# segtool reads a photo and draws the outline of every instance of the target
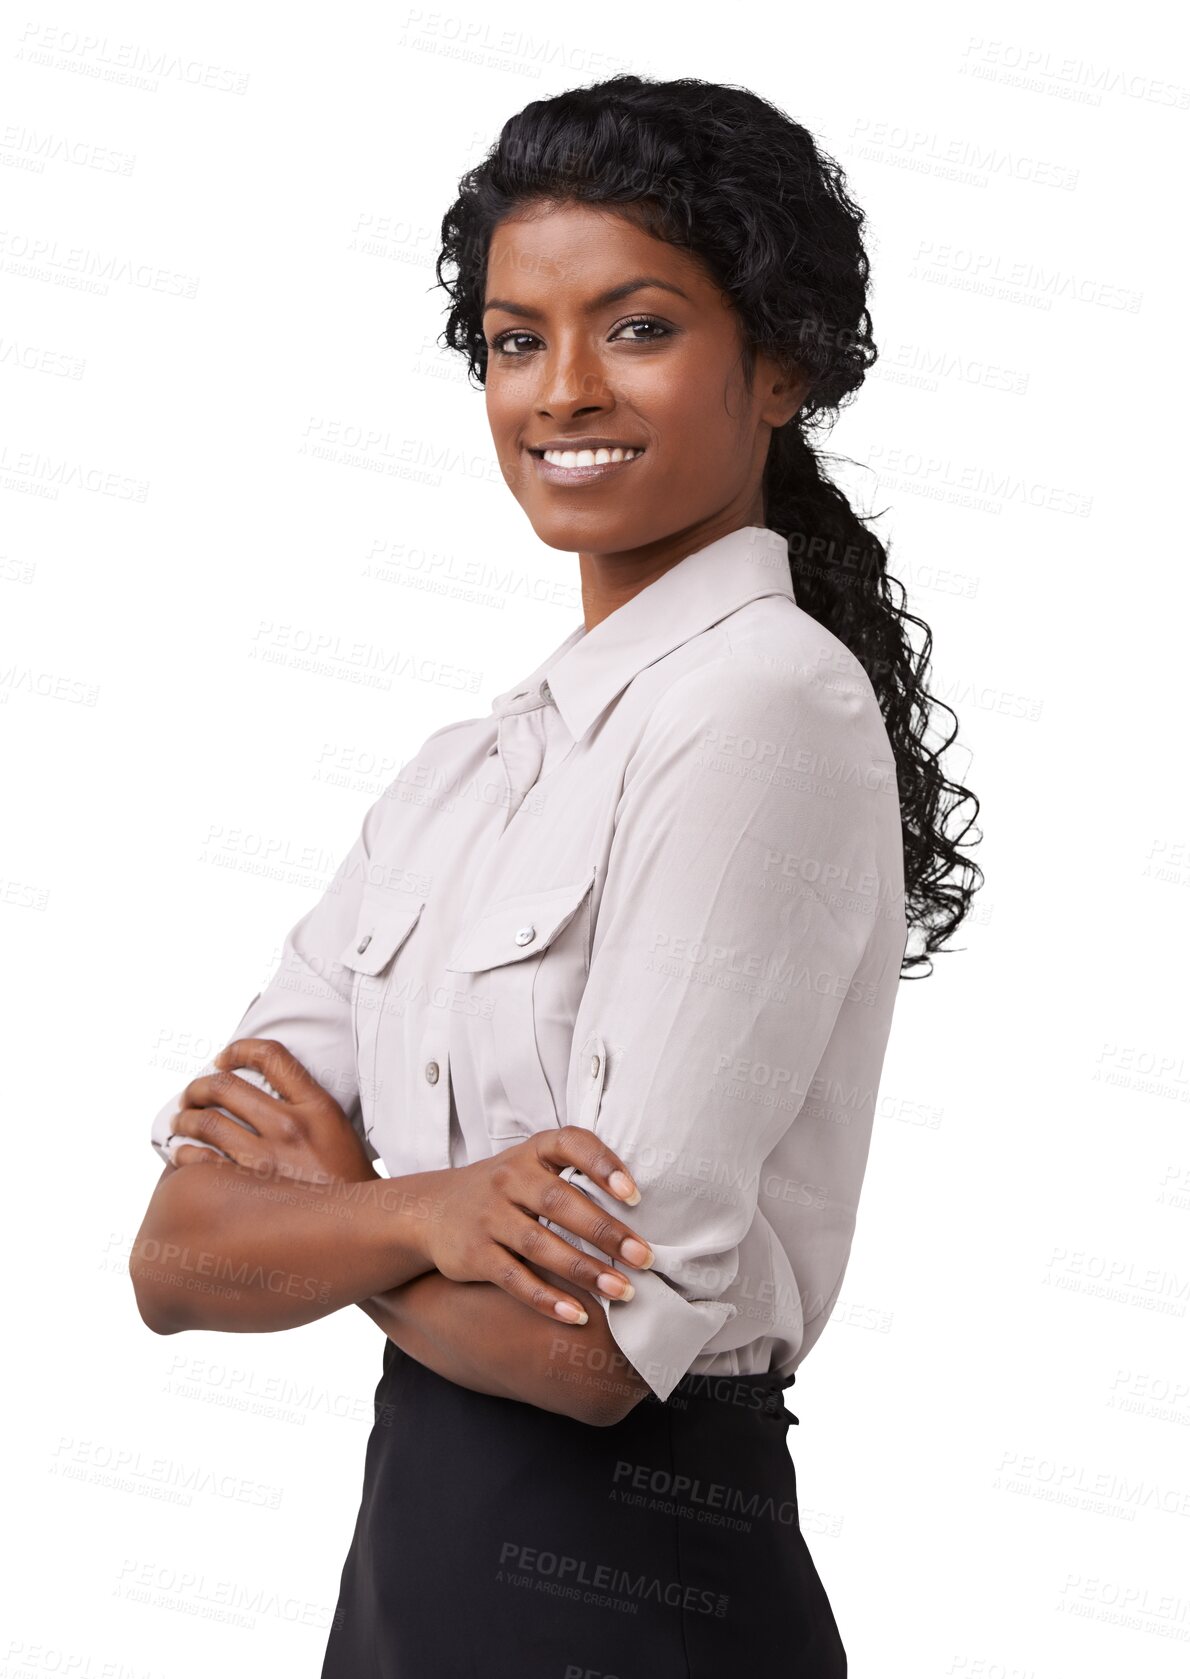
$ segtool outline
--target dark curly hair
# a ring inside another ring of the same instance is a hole
[[[925,622],[906,610],[904,586],[888,574],[886,550],[832,479],[810,437],[830,424],[877,358],[866,300],[870,269],[862,238],[865,215],[848,195],[843,172],[804,128],[753,91],[692,78],[661,81],[622,74],[530,104],[507,122],[483,161],[461,178],[458,198],[443,217],[436,275],[452,301],[442,340],[467,357],[470,375],[486,382],[487,348],[482,322],[488,252],[495,227],[518,206],[535,200],[613,206],[649,233],[694,255],[736,306],[749,356],[744,372],[750,389],[758,350],[811,377],[812,385],[798,415],[773,433],[763,478],[764,524],[786,537],[797,604],[844,643],[869,674],[894,752],[903,829],[906,916],[921,948],[905,952],[902,975],[926,966],[958,927],[984,877],[978,865],[959,854],[980,806],[974,794],[945,778],[939,757],[958,734],[955,712],[925,691],[933,636]],[[935,747],[925,744],[934,705],[947,712],[955,726]],[[956,832],[948,832],[951,816],[965,803],[972,808]],[[916,652],[906,632],[911,623],[924,633]]]

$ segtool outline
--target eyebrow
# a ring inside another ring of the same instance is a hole
[[[660,278],[648,276],[640,276],[609,289],[589,301],[585,306],[585,313],[591,314],[640,290],[651,288],[661,289],[672,293],[688,301],[687,294],[676,285]],[[525,318],[540,318],[542,311],[505,299],[492,299],[485,304],[483,313],[497,309]]]

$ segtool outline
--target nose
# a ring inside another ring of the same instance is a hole
[[[588,340],[578,339],[557,344],[541,358],[542,378],[538,404],[538,414],[556,417],[603,411],[615,405],[615,397],[608,385],[601,359]]]

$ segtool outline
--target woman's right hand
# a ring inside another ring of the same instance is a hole
[[[576,1166],[618,1198],[632,1205],[641,1198],[623,1162],[589,1130],[574,1125],[546,1129],[490,1157],[436,1175],[434,1213],[429,1222],[427,1254],[440,1274],[458,1282],[489,1281],[544,1315],[576,1323],[587,1321],[587,1309],[534,1273],[521,1258],[571,1280],[574,1285],[611,1299],[629,1298],[634,1291],[628,1279],[611,1264],[602,1264],[538,1221],[543,1217],[631,1266],[646,1270],[653,1262],[653,1251],[638,1235],[558,1175],[568,1166]]]

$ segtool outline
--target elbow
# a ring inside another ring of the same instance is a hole
[[[646,1382],[633,1368],[629,1367],[610,1389],[597,1389],[589,1392],[582,1421],[596,1428],[612,1427],[624,1421],[633,1409],[652,1391]]]
[[[618,1404],[611,1407],[605,1403],[595,1408],[582,1419],[590,1426],[598,1428],[606,1428],[614,1426],[623,1421],[634,1407],[636,1400],[629,1404]]]
[[[649,1383],[629,1361],[613,1335],[607,1313],[597,1313],[590,1327],[594,1337],[594,1347],[588,1346],[589,1358],[587,1380],[576,1397],[576,1408],[571,1413],[579,1420],[595,1428],[613,1427],[623,1421],[638,1403],[652,1392]]]
[[[605,1428],[614,1426],[623,1420],[646,1393],[650,1391],[633,1370],[630,1381],[621,1376],[613,1383],[601,1381],[591,1383],[569,1395],[562,1411],[573,1420],[592,1428]],[[552,1405],[546,1408],[555,1409],[560,1408]]]
[[[148,1314],[141,1308],[140,1315],[145,1325],[156,1335],[165,1336],[181,1332],[185,1326],[172,1321],[168,1322],[154,1315]]]
[[[139,1315],[147,1328],[157,1335],[172,1335],[190,1326],[183,1313],[179,1274],[172,1263],[184,1247],[184,1241],[175,1240],[179,1210],[173,1205],[179,1192],[169,1184],[184,1175],[171,1165],[162,1174],[130,1253],[128,1271]]]
[[[613,1426],[622,1420],[631,1408],[609,1403],[606,1398],[596,1395],[588,1398],[576,1409],[570,1410],[569,1415],[576,1421],[593,1428],[605,1428]]]
[[[139,1315],[145,1326],[156,1335],[170,1335],[179,1332],[189,1326],[179,1320],[176,1309],[168,1309],[170,1305],[147,1272],[152,1269],[142,1261],[137,1263],[135,1255],[129,1264],[129,1274]]]

